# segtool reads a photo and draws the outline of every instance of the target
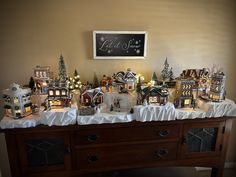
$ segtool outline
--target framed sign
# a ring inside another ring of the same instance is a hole
[[[93,34],[93,51],[94,59],[145,59],[146,55],[147,41],[147,32],[143,31],[94,31]]]

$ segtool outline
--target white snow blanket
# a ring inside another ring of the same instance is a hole
[[[52,126],[54,125],[59,126],[63,126],[76,124],[77,113],[77,109],[76,107],[72,107],[70,108],[56,109],[52,109],[48,111],[46,111],[40,112],[40,123],[44,125]]]
[[[108,113],[96,113],[95,115],[87,116],[78,116],[77,119],[77,123],[81,125],[94,124],[111,123],[115,123],[130,122],[134,120],[134,114],[131,114],[123,112],[112,112]]]
[[[38,115],[29,115],[29,116],[19,119],[14,119],[11,117],[6,117],[6,116],[0,121],[0,125],[1,129],[8,129],[19,128],[23,128],[34,127],[40,124],[40,116]]]
[[[177,120],[178,119],[187,119],[202,118],[206,118],[215,117],[215,118],[219,117],[228,116],[232,117],[236,117],[236,105],[232,100],[226,99],[225,101],[221,102],[205,102],[202,100],[198,100],[198,104],[199,108],[195,110],[189,108],[187,109],[176,109]]]
[[[176,116],[175,108],[173,104],[172,103],[168,103],[164,106],[160,106],[156,104],[153,104],[145,106],[139,105],[141,106],[134,106],[134,108],[135,120],[143,122],[148,121],[166,121],[175,120]]]

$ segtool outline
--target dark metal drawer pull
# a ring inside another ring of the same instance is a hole
[[[87,138],[88,141],[91,142],[96,142],[98,140],[99,136],[100,135],[93,134],[92,135],[88,135]]]
[[[167,149],[161,149],[155,152],[155,156],[159,157],[160,158],[164,157],[165,156],[169,153]]]
[[[98,161],[98,159],[99,159],[97,155],[90,155],[92,156],[88,156],[87,161],[88,159],[88,162],[92,163]]]
[[[163,129],[159,131],[159,135],[162,137],[165,137],[169,135],[170,133],[170,131],[165,129]]]
[[[65,154],[70,154],[71,151],[70,146],[71,145],[65,145]]]

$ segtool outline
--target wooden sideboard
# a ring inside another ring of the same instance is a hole
[[[188,120],[165,121],[118,123],[110,124],[88,125],[75,125],[59,127],[38,126],[34,128],[16,129],[9,129],[1,130],[5,135],[7,145],[12,177],[47,177],[51,176],[64,177],[68,177],[83,176],[84,174],[109,171],[123,169],[174,166],[193,166],[212,167],[211,177],[223,177],[224,164],[231,126],[233,118],[227,117],[221,118],[211,118]]]

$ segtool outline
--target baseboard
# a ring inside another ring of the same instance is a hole
[[[226,162],[224,166],[224,168],[236,168],[236,163],[234,162]],[[205,167],[195,167],[196,171],[200,171],[211,170],[211,168]]]

